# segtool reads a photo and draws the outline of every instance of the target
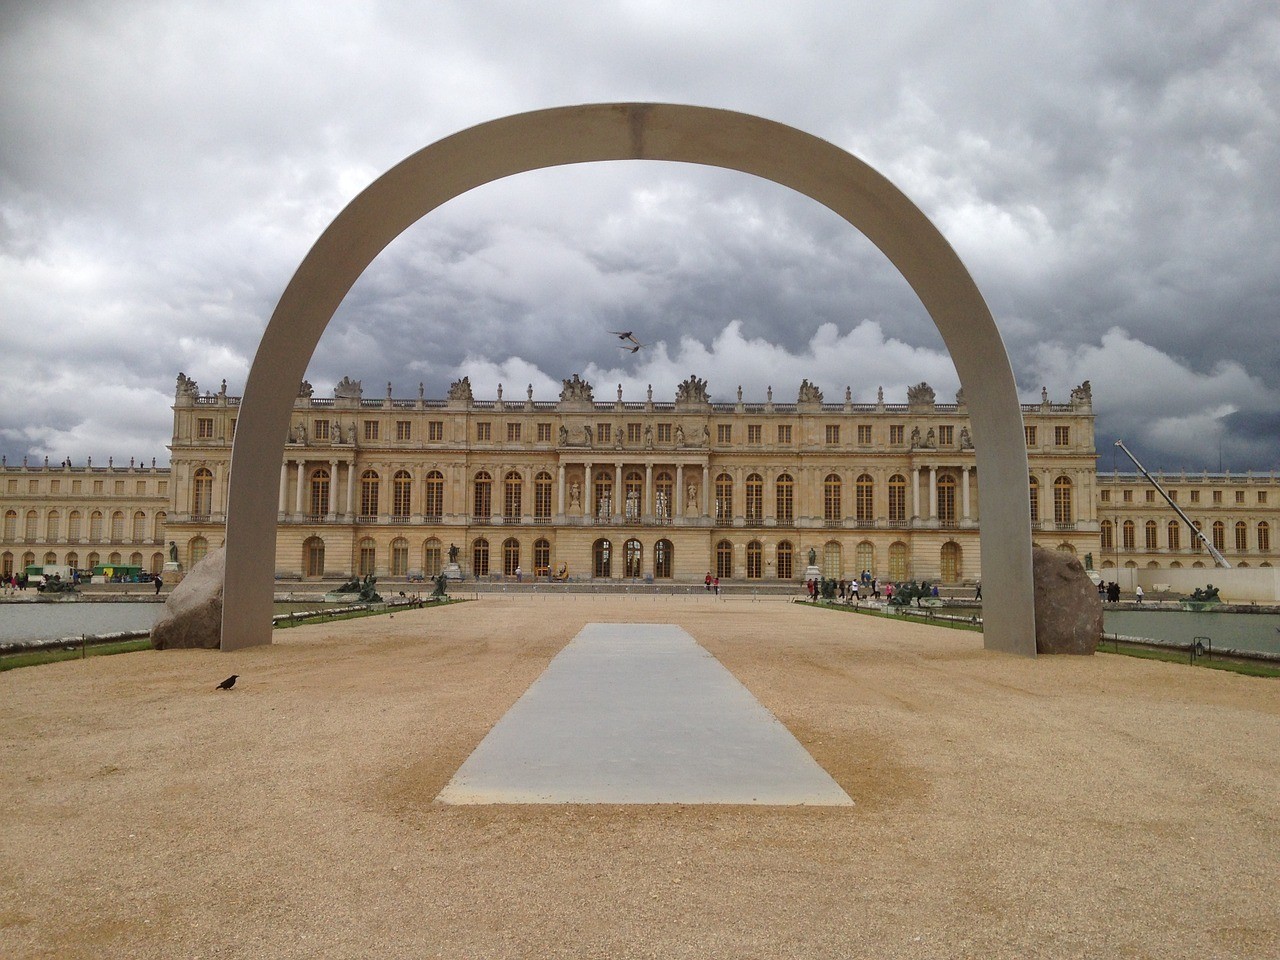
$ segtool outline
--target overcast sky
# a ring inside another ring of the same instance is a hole
[[[958,251],[993,310],[1026,402],[1092,381],[1101,469],[1117,466],[1111,441],[1121,436],[1152,469],[1280,469],[1280,6],[1273,0],[976,3],[959,0],[728,2],[629,0],[367,2],[359,3],[0,2],[0,451],[14,460],[166,458],[175,378],[183,370],[205,390],[241,392],[258,340],[287,281],[321,231],[362,188],[409,153],[465,127],[525,110],[592,101],[671,101],[751,112],[825,138],[878,168],[923,209]],[[937,331],[905,282],[863,236],[813,201],[745,175],[679,164],[628,162],[543,170],[479,188],[433,212],[391,244],[357,283],[322,338],[307,375],[322,396],[345,374],[363,382],[367,396],[416,396],[419,382],[435,397],[466,373],[477,394],[556,399],[562,379],[581,373],[598,396],[668,399],[691,372],[708,379],[713,399],[793,399],[803,377],[816,382],[828,398],[905,400],[906,386],[927,379],[949,401],[959,382]],[[632,356],[606,330],[631,328],[649,346]]]

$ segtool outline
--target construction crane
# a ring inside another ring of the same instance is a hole
[[[1197,537],[1203,544],[1214,560],[1217,566],[1223,568],[1231,568],[1231,564],[1225,558],[1220,551],[1216,549],[1200,528],[1195,524],[1191,520],[1151,474],[1147,471],[1133,454],[1125,445],[1122,440],[1117,439],[1114,445],[1118,447],[1128,456],[1143,475],[1155,488],[1191,531],[1192,536]]]

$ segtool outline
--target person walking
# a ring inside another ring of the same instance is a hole
[[[158,575],[154,576],[155,594],[158,596],[163,586],[163,582],[162,578]]]
[[[981,583],[982,582],[978,581],[975,586],[975,601],[981,601],[982,597],[982,590]]]

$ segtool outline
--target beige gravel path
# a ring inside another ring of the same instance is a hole
[[[1280,955],[1280,682],[1106,655],[1030,661],[982,651],[978,635],[782,604],[674,598],[491,598],[441,609],[277,632],[274,646],[228,654],[206,651],[145,652],[0,673],[0,957],[833,957],[1274,958]],[[446,806],[432,800],[470,751],[569,639],[589,621],[678,622],[788,726],[858,804],[851,808],[611,806]],[[233,692],[214,693],[213,686],[232,671],[243,675]]]

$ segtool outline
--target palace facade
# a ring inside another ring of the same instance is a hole
[[[434,576],[448,563],[452,547],[464,576],[555,574],[581,579],[701,581],[707,573],[731,580],[803,580],[811,550],[823,575],[848,579],[867,569],[880,578],[967,583],[980,578],[981,487],[963,395],[942,403],[926,383],[910,388],[905,403],[874,403],[830,402],[806,380],[791,401],[737,402],[712,404],[705,381],[690,376],[671,399],[596,399],[591,385],[575,375],[556,398],[475,398],[465,377],[442,398],[365,397],[360,382],[344,379],[327,398],[301,384],[282,458],[278,499],[277,575],[289,579]],[[231,446],[240,399],[222,389],[201,394],[194,381],[178,375],[170,466],[0,466],[0,567],[7,571],[38,564],[128,563],[158,572],[172,540],[186,569],[223,540]],[[1065,401],[1024,405],[1034,537],[1042,546],[1070,551],[1100,567],[1195,566],[1210,558],[1141,476],[1097,473],[1091,392],[1086,381]],[[1233,564],[1269,565],[1279,494],[1275,476],[1201,475],[1166,482]]]

